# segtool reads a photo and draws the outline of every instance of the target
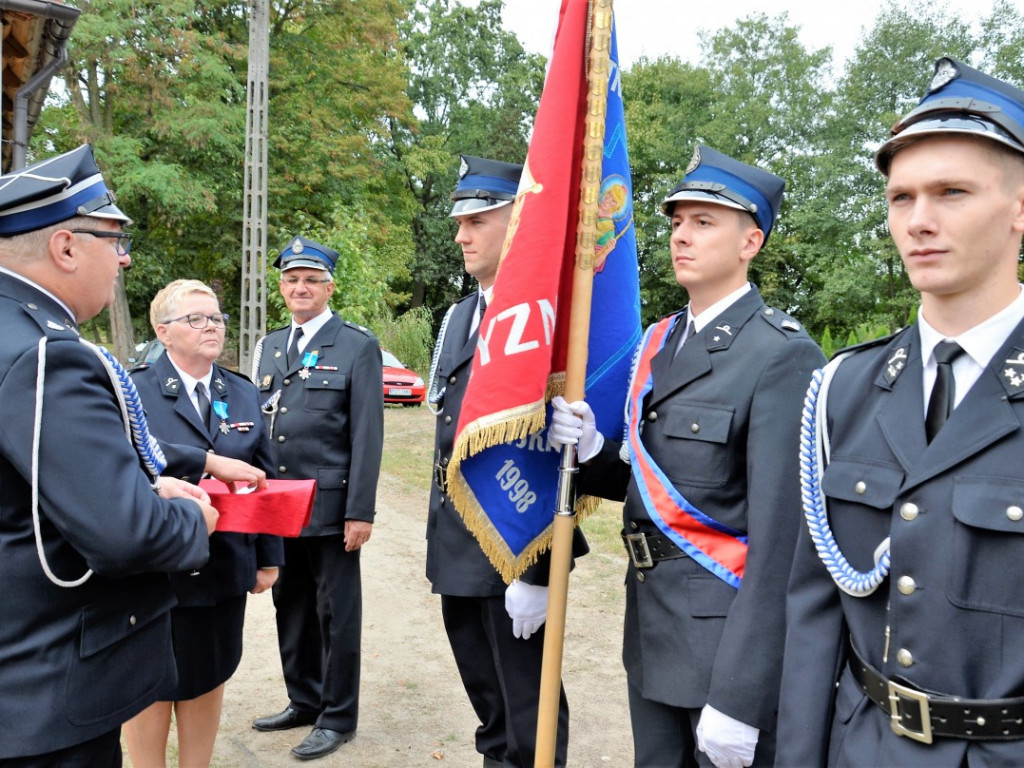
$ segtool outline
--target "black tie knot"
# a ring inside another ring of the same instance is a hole
[[[953,341],[944,341],[938,343],[935,348],[933,353],[937,363],[940,365],[952,363],[964,353],[964,349],[957,343]]]

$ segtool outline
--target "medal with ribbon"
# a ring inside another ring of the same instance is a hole
[[[319,356],[317,349],[303,354],[302,363],[303,368],[299,372],[300,379],[307,380],[310,376],[310,368],[315,366]]]
[[[212,402],[212,406],[216,414],[221,420],[221,422],[218,428],[221,433],[226,434],[231,430],[227,422],[228,414],[228,410],[226,402],[217,400]]]

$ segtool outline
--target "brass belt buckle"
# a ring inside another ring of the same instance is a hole
[[[647,542],[645,533],[639,533],[624,534],[623,537],[626,543],[628,551],[635,567],[639,569],[644,569],[653,567],[654,563]]]
[[[890,704],[891,729],[896,735],[903,736],[928,744],[933,743],[932,728],[929,710],[929,700],[927,694],[920,692],[899,684],[891,680],[887,680],[888,697]],[[916,731],[906,727],[901,716],[901,697],[915,702],[919,708],[921,724],[921,731]]]
[[[435,462],[434,469],[434,480],[439,490],[443,493],[447,493],[447,482],[445,469],[440,462]]]

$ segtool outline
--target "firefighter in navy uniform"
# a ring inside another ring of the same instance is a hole
[[[813,371],[825,362],[820,350],[794,318],[766,304],[747,278],[749,265],[773,230],[785,187],[782,178],[699,145],[682,182],[662,202],[662,212],[671,218],[671,258],[677,280],[689,295],[688,307],[649,328],[630,387],[629,465],[622,460],[622,446],[599,438],[588,405],[555,398],[550,439],[557,444],[580,440],[580,492],[625,499],[623,532],[631,562],[627,572],[624,653],[637,767],[771,765],[773,760],[787,578],[799,524],[796,452],[802,394]]]
[[[798,544],[788,595],[788,629],[780,708],[778,766],[1019,766],[1024,761],[1024,596],[1019,575],[1024,554],[1024,295],[1017,276],[1024,221],[1024,91],[943,57],[919,105],[897,124],[874,158],[886,181],[889,229],[921,304],[914,324],[891,337],[840,353],[811,386],[802,455],[806,524]]]
[[[447,493],[445,479],[478,337],[479,324],[496,276],[498,263],[523,165],[463,155],[451,213],[458,226],[455,242],[461,247],[467,273],[478,281],[479,290],[455,303],[443,319],[432,362],[428,404],[437,415],[434,474],[428,517],[426,574],[434,593],[440,594],[443,621],[462,680],[481,725],[476,730],[476,745],[485,766],[534,766],[540,674],[543,651],[543,624],[546,617],[549,556],[543,556],[514,583],[506,585],[466,526]],[[568,737],[568,704],[563,690],[560,697],[556,764],[565,765]],[[588,550],[581,532],[575,531],[573,549],[575,557]]]
[[[353,737],[357,728],[362,610],[359,551],[371,535],[383,441],[383,393],[381,351],[376,338],[365,328],[341,319],[329,309],[337,252],[305,237],[295,237],[273,263],[281,272],[279,287],[294,321],[289,326],[270,332],[259,344],[254,361],[253,378],[265,399],[263,409],[269,429],[276,476],[281,479],[317,479],[316,495],[311,520],[298,539],[285,539],[285,563],[273,588],[280,650],[289,703],[282,712],[254,720],[256,730],[270,731],[312,725],[312,730],[291,753],[301,759],[314,759],[332,753]]]
[[[176,479],[156,478],[164,462],[149,439],[138,396],[125,371],[103,351],[81,338],[78,326],[112,303],[119,269],[129,266],[127,216],[117,207],[96,166],[89,146],[85,145],[0,178],[0,490],[0,766],[90,768],[121,766],[120,725],[174,688],[176,675],[171,643],[170,611],[176,601],[166,572],[201,568],[208,558],[208,537],[218,518],[203,492]]]

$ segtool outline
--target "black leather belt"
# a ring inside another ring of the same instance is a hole
[[[863,660],[851,646],[850,669],[861,688],[872,701],[890,716],[890,723],[893,733],[930,744],[935,736],[974,740],[1010,740],[1024,738],[1024,698],[981,700],[964,699],[922,691],[888,679]]]
[[[670,538],[662,534],[630,533],[621,532],[622,537],[628,553],[635,567],[639,569],[652,568],[659,561],[679,558],[687,556]]]

